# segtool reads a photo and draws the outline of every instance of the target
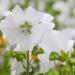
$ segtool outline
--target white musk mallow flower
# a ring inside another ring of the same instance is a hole
[[[49,55],[52,51],[55,52],[60,53],[62,49],[64,52],[68,52],[69,50],[70,54],[73,49],[74,41],[74,40],[68,38],[67,35],[66,33],[66,36],[63,32],[62,34],[62,31],[50,30],[52,31],[48,30],[46,31],[45,32],[42,39],[39,43],[39,46],[45,50],[45,53],[40,55],[38,55],[38,59],[39,58],[41,62],[40,63],[40,72],[47,72],[49,69],[54,67],[56,65],[54,63],[49,60]]]
[[[54,25],[51,21],[52,21],[53,17],[52,16],[45,13],[36,11],[36,10],[31,7],[27,8],[27,10],[26,10],[24,14],[24,12],[18,5],[12,10],[11,15],[10,13],[7,17],[6,15],[6,19],[1,22],[1,29],[6,36],[9,41],[10,45],[19,44],[20,44],[20,48],[23,50],[32,50],[34,45],[39,41],[43,34],[44,34],[45,30],[50,29],[50,30],[53,29]]]
[[[49,60],[49,54],[51,53],[47,52],[49,53],[46,53],[38,55],[38,57],[40,61],[40,68],[39,72],[42,73],[43,73],[47,72],[50,68],[54,67],[54,63]]]
[[[54,51],[60,53],[61,50],[65,50],[63,51],[67,52],[71,50],[73,50],[74,40],[68,38],[66,34],[65,36],[62,32],[63,31],[58,31],[54,30],[50,31],[49,30],[45,31],[47,33],[44,33],[44,35],[42,39],[39,43],[40,44],[38,45],[44,49],[46,53],[48,53],[52,51]]]
[[[3,16],[3,13],[7,11],[8,10],[10,5],[9,4],[9,0],[0,0],[0,16]]]

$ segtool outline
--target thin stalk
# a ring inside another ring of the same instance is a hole
[[[27,51],[27,64],[26,71],[26,75],[29,75],[29,51]]]

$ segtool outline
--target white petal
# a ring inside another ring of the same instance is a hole
[[[27,22],[31,24],[32,25],[36,25],[38,22],[39,24],[39,22],[43,15],[42,14],[42,13],[37,11],[31,7],[30,7],[28,8],[27,8],[26,12],[25,10],[26,18]]]
[[[17,42],[20,38],[22,35],[22,34],[15,24],[14,23],[13,19],[11,18],[7,18],[7,19],[2,21],[1,24],[1,28],[2,32],[6,35],[6,37],[10,44],[12,44],[17,43]]]
[[[45,53],[45,54],[38,55],[38,57],[40,60],[40,72],[44,72],[43,73],[48,71],[51,67],[54,67],[54,64],[50,61],[49,60],[49,53]]]
[[[50,22],[55,18],[49,14],[45,13],[43,13],[44,15],[42,21],[43,22],[49,23]]]
[[[62,34],[66,36],[67,38],[71,40],[75,40],[75,29],[73,28],[67,28],[62,30]],[[68,35],[68,33],[69,33],[69,34]]]
[[[29,36],[31,35],[26,35],[22,38],[21,39],[18,43],[20,44],[20,49],[23,50],[27,50],[31,51],[33,48],[34,44],[31,37]]]
[[[0,15],[2,16],[4,12],[8,10],[9,6],[9,0],[0,0]]]
[[[68,50],[72,50],[74,45],[74,40],[69,40]]]
[[[23,67],[21,62],[17,62],[17,60],[16,59],[12,59],[10,62],[11,66],[11,74],[14,73],[16,74],[14,75],[19,75],[20,73],[24,71]]]
[[[16,6],[12,11],[12,16],[14,20],[15,20],[17,25],[19,25],[25,22],[25,15],[22,9],[21,10],[21,6],[20,8],[17,4]]]
[[[7,16],[11,15],[12,12],[10,11],[6,11],[3,15],[7,17]]]
[[[69,49],[69,40],[66,39],[66,37],[64,37],[61,33],[57,31],[55,31],[49,32],[51,31],[47,32],[46,33],[41,42],[39,45],[43,48],[45,49],[45,51],[49,52],[53,51],[60,52],[60,50],[63,50],[68,51]]]

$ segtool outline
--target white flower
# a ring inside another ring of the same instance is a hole
[[[13,59],[10,61],[11,65],[11,75],[20,75],[20,72],[21,74],[24,70],[21,62],[17,62],[17,60],[15,59]]]
[[[40,12],[39,12],[34,9],[30,7],[25,11],[25,14],[22,9],[17,5],[12,11],[11,14],[9,14],[6,18],[6,19],[1,22],[1,28],[3,32],[6,36],[10,43],[12,45],[16,43],[16,44],[19,43],[21,48],[21,49],[26,50],[32,50],[33,47],[35,43],[37,43],[40,39],[43,34],[44,34],[45,30],[50,29],[50,30],[53,29],[54,25],[51,21],[53,18],[54,17],[50,16],[47,14]]]
[[[9,10],[7,11],[4,13],[3,12],[3,16],[7,16],[6,17],[10,15],[11,13]]]
[[[50,68],[54,67],[54,63],[50,61],[49,60],[49,54],[53,51],[60,53],[61,50],[64,50],[66,52],[71,50],[72,51],[73,50],[74,40],[73,40],[68,37],[67,38],[67,34],[66,36],[62,31],[51,30],[50,32],[50,30],[46,30],[42,39],[39,43],[39,46],[43,48],[45,51],[45,53],[40,55],[38,55],[38,59],[39,58],[41,62],[39,63],[41,64],[40,68],[40,72],[47,72]]]
[[[72,16],[72,17],[68,14],[62,14],[57,17],[57,18],[59,25],[59,29],[68,28],[68,27],[73,28],[75,28],[75,16]]]
[[[67,38],[71,40],[75,40],[75,28],[67,28],[65,29],[64,29],[61,31],[63,35],[67,37]]]
[[[9,6],[9,0],[0,0],[0,16],[2,16],[4,12],[8,10]]]
[[[43,48],[47,53],[52,51],[59,52],[60,52],[60,50],[68,51],[72,49],[74,44],[74,40],[71,40],[66,37],[66,36],[61,33],[61,31],[52,30],[52,31],[47,30],[47,31],[44,35],[42,39],[39,44],[39,46]]]
[[[53,6],[56,10],[58,10],[62,13],[68,14],[66,13],[68,13],[70,8],[69,7],[67,2],[62,1],[58,1],[54,3]],[[66,9],[67,9],[67,10],[66,11]]]
[[[43,54],[38,55],[38,57],[40,61],[40,73],[44,73],[48,71],[50,68],[54,67],[54,63],[50,61],[49,60],[49,53],[50,55],[49,51],[47,54],[46,52]]]
[[[59,29],[70,27],[73,27],[71,28],[75,27],[75,3],[74,5],[75,1],[73,0],[67,0],[66,2],[58,0],[58,1],[54,3],[53,7],[57,10],[58,10],[62,13],[58,14],[60,15],[56,17],[57,22],[58,20],[59,25]],[[66,11],[66,9],[67,9],[67,10]]]

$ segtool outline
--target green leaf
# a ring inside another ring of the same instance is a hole
[[[71,52],[71,57],[75,57],[75,50]]]
[[[72,66],[68,64],[64,65],[61,69],[61,73],[64,74],[62,73],[67,74],[68,74],[72,72]]]
[[[18,52],[12,51],[10,51],[11,57],[14,58],[16,57],[17,53]]]
[[[0,31],[0,36],[3,36],[3,34],[1,30]]]
[[[69,58],[69,63],[72,63],[70,64],[75,65],[75,58],[74,57],[70,57],[72,58]]]
[[[21,60],[26,59],[26,55],[25,51],[21,51],[15,52],[16,51],[11,51],[10,53],[12,58],[16,58],[17,61],[23,61]]]
[[[0,16],[0,21],[1,21],[5,19],[5,16]],[[2,35],[2,34],[1,33],[1,35]]]
[[[21,75],[26,75],[26,72],[25,71],[20,74]],[[29,75],[35,75],[31,72],[29,72]]]
[[[37,75],[46,75],[44,73],[40,73]]]
[[[43,54],[44,52],[45,51],[41,48],[37,48],[39,47],[35,46],[32,51],[32,55],[36,55],[36,56],[40,54]]]
[[[3,63],[0,64],[0,75],[10,75],[11,69],[9,61],[10,59],[8,52],[6,52],[0,56],[2,58],[3,62]]]
[[[26,59],[26,55],[25,52],[20,51],[18,52],[17,53],[16,57],[17,61],[23,61],[21,60]]]
[[[44,52],[45,51],[41,48],[37,48],[39,49],[36,51],[37,56],[39,54],[43,54]]]
[[[67,60],[68,56],[68,53],[66,53],[63,51],[62,50],[59,57],[59,61],[63,61],[62,62]]]
[[[26,75],[26,72],[25,71],[20,74],[21,75]]]
[[[44,75],[60,75],[58,70],[56,69],[51,69]]]
[[[49,56],[49,60],[57,60],[59,58],[59,54],[55,52],[51,52],[51,54]]]

